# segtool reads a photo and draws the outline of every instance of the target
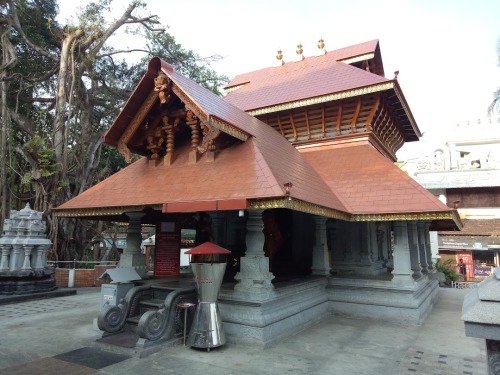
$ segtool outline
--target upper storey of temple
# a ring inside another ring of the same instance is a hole
[[[396,76],[393,80],[385,78],[383,65],[378,40],[364,43],[306,58],[300,58],[296,61],[279,63],[275,66],[236,76],[226,87],[227,93],[225,100],[255,116],[273,127],[297,147],[311,147],[328,143],[363,137],[368,138],[380,151],[391,159],[396,160],[395,153],[405,142],[418,140],[421,134],[405,99]]]

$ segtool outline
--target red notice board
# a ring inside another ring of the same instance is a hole
[[[162,222],[157,224],[156,230],[155,247],[154,276],[161,276],[178,275],[180,272],[180,261],[181,235],[180,226],[175,222]]]

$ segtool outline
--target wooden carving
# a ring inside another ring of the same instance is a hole
[[[186,124],[190,127],[191,131],[191,141],[192,149],[196,150],[199,144],[199,136],[200,138],[199,130],[198,121],[196,116],[192,110],[187,110],[186,113]]]
[[[151,153],[151,160],[159,160],[159,153],[164,146],[165,140],[163,132],[161,127],[156,127],[155,129],[151,130],[148,134],[146,138],[147,142],[147,148]]]
[[[162,130],[164,130],[166,134],[167,138],[166,139],[166,154],[170,156],[172,156],[174,151],[174,142],[175,140],[174,135],[175,129],[177,126],[179,122],[179,118],[176,118],[173,123],[172,125],[170,122],[168,116],[163,116],[162,119],[163,125]]]
[[[158,92],[158,97],[160,101],[161,105],[166,103],[170,100],[171,96],[171,80],[164,74],[160,73],[154,80],[154,82],[155,86],[153,91]]]
[[[221,131],[211,126],[205,125],[207,124],[202,124],[203,128],[203,138],[200,146],[197,147],[198,152],[203,154],[204,153],[208,151],[215,151],[215,145],[214,143],[218,136],[220,135]]]

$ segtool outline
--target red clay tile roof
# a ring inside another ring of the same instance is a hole
[[[226,101],[246,111],[327,95],[379,84],[387,83],[391,81],[383,77],[335,60],[327,54],[319,57],[310,57],[298,62],[290,62],[278,67],[272,67],[240,75],[230,82],[231,86],[236,82],[248,82],[225,96]]]
[[[376,150],[373,146],[367,143],[357,145],[339,146],[331,149],[320,151],[303,152],[304,157],[322,177],[332,190],[336,192],[349,212],[356,214],[380,214],[414,212],[452,211],[413,179]]]
[[[166,69],[164,63],[162,71],[208,115],[229,123],[253,136],[244,143],[222,150],[212,163],[199,162],[195,164],[188,164],[189,145],[175,150],[179,155],[171,167],[149,166],[146,159],[136,162],[57,208],[59,210],[87,208],[152,205],[173,202],[198,201],[246,198],[267,198],[284,196],[284,183],[292,182],[291,196],[301,200],[341,211],[346,210],[336,196],[293,146],[273,129],[254,117],[224,101],[223,99],[172,70]],[[142,86],[153,87],[151,83],[158,71],[153,74],[151,70],[159,68],[160,59],[153,59],[150,64],[150,70],[142,80],[134,92],[146,92]],[[108,133],[108,138],[117,141],[120,134],[117,129],[124,130],[131,119],[127,115],[122,118],[121,122],[117,119]],[[129,99],[122,113],[130,113],[128,106],[139,107],[137,101],[144,100],[147,94],[141,97],[134,96],[134,100]]]
[[[364,55],[372,53],[376,53],[379,43],[377,39],[373,40],[354,45],[335,50],[327,53],[332,55],[332,58],[335,58],[337,61],[349,59],[355,57]]]
[[[158,59],[153,59],[145,76],[108,133],[111,140],[117,140],[132,118],[134,108],[138,109],[153,87],[152,83],[162,63],[162,69],[186,95],[208,115],[216,117],[239,128],[251,135],[246,142],[236,144],[219,152],[213,162],[201,160],[197,163],[187,162],[191,144],[176,145],[177,158],[171,166],[153,165],[145,158],[141,159],[58,207],[57,211],[94,208],[159,205],[175,202],[198,202],[218,200],[268,198],[285,197],[284,183],[292,182],[291,197],[307,202],[339,211],[359,214],[451,211],[370,145],[339,147],[329,150],[299,153],[290,143],[271,127],[235,107],[188,79],[171,70]]]

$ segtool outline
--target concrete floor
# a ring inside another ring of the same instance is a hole
[[[95,348],[94,341],[102,335],[93,324],[99,308],[100,288],[78,288],[77,295],[5,305],[0,305],[0,374],[143,374],[202,374],[206,375],[253,374],[300,374],[371,375],[412,374],[487,375],[485,340],[465,337],[463,323],[460,319],[462,302],[467,290],[440,288],[440,299],[423,325],[397,325],[386,322],[356,319],[343,316],[329,316],[316,325],[288,339],[282,343],[265,349],[235,344],[227,344],[210,352],[179,346],[164,349],[145,358],[119,356]]]

